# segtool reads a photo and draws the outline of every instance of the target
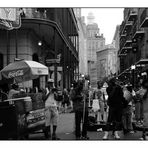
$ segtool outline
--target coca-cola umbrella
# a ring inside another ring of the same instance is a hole
[[[0,71],[0,79],[12,79],[17,83],[18,83],[34,79],[38,78],[40,76],[44,75],[48,75],[48,67],[38,62],[33,61],[21,60],[22,61],[17,61],[13,63],[11,63],[9,64]]]

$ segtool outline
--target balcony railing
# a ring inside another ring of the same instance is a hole
[[[75,52],[76,50],[73,43],[72,42],[69,37],[67,31],[68,33],[67,28],[64,30],[62,29],[65,28],[61,25],[63,25],[61,21],[63,21],[59,18],[55,18],[55,14],[54,10],[48,9],[50,10],[46,9],[48,10],[44,9],[42,9],[38,8],[40,9],[32,8],[26,8],[26,12],[24,16],[23,17],[31,19],[29,18],[35,18],[48,20],[55,21],[62,30],[65,36],[69,42],[70,46],[72,47]]]
[[[126,38],[126,41],[124,46],[126,47],[130,47],[132,42],[132,35],[128,35]]]
[[[121,39],[120,42],[120,54],[124,54],[128,52],[128,51],[132,49],[132,35],[127,35],[126,37]]]
[[[125,22],[124,20],[120,26],[120,35],[124,34],[123,30],[125,26]]]
[[[121,50],[124,46],[126,41],[126,38],[122,38],[120,41],[120,48]]]
[[[140,27],[148,27],[148,10],[147,12],[148,9],[146,8],[145,8],[142,13],[140,17]]]
[[[144,36],[145,32],[144,29],[141,28],[141,29],[136,30],[135,34],[133,35],[133,39],[140,39]]]
[[[132,21],[126,21],[124,27],[123,25],[123,29],[122,34],[125,34],[130,31],[131,27],[132,27],[133,23]]]
[[[130,46],[124,47],[122,48],[120,52],[120,54],[126,54],[132,49],[132,45],[128,45]]]
[[[143,37],[145,32],[144,29],[145,28],[140,28],[138,25],[137,21],[136,21],[133,27],[133,40],[132,38],[133,42],[137,42],[137,39],[139,39]]]
[[[138,24],[137,21],[136,21],[133,27],[133,31],[132,29],[133,33],[133,36],[135,34],[138,28]]]
[[[131,8],[128,13],[128,21],[134,21],[136,18],[138,14],[138,9],[136,8]]]

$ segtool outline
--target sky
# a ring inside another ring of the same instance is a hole
[[[85,21],[87,24],[87,17],[89,12],[92,12],[94,14],[95,18],[95,23],[97,23],[99,28],[100,28],[100,34],[104,33],[102,34],[104,35],[106,42],[106,44],[111,44],[115,33],[116,27],[116,25],[121,25],[121,24],[123,20],[123,10],[125,9],[121,8],[82,8],[81,11],[81,15],[84,16],[85,16]]]

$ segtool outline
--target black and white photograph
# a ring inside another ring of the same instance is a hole
[[[72,5],[64,7],[59,6],[50,7],[50,5],[36,6],[16,6],[12,6],[0,7],[0,141],[57,141],[79,141],[83,142],[88,141],[102,141],[107,143],[109,141],[148,141],[148,7],[120,6],[121,7],[107,6],[99,7],[99,4],[93,7],[85,6],[76,7]]]

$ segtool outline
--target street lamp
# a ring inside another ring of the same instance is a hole
[[[141,73],[141,75],[143,78],[143,80],[146,79],[147,74],[148,73],[145,72]]]
[[[135,65],[131,65],[132,75],[132,85],[134,89],[135,78],[135,74],[134,76],[136,66]]]
[[[42,46],[42,41],[38,41],[38,46]]]
[[[131,68],[131,70],[135,70],[136,66],[134,65],[132,65]]]

